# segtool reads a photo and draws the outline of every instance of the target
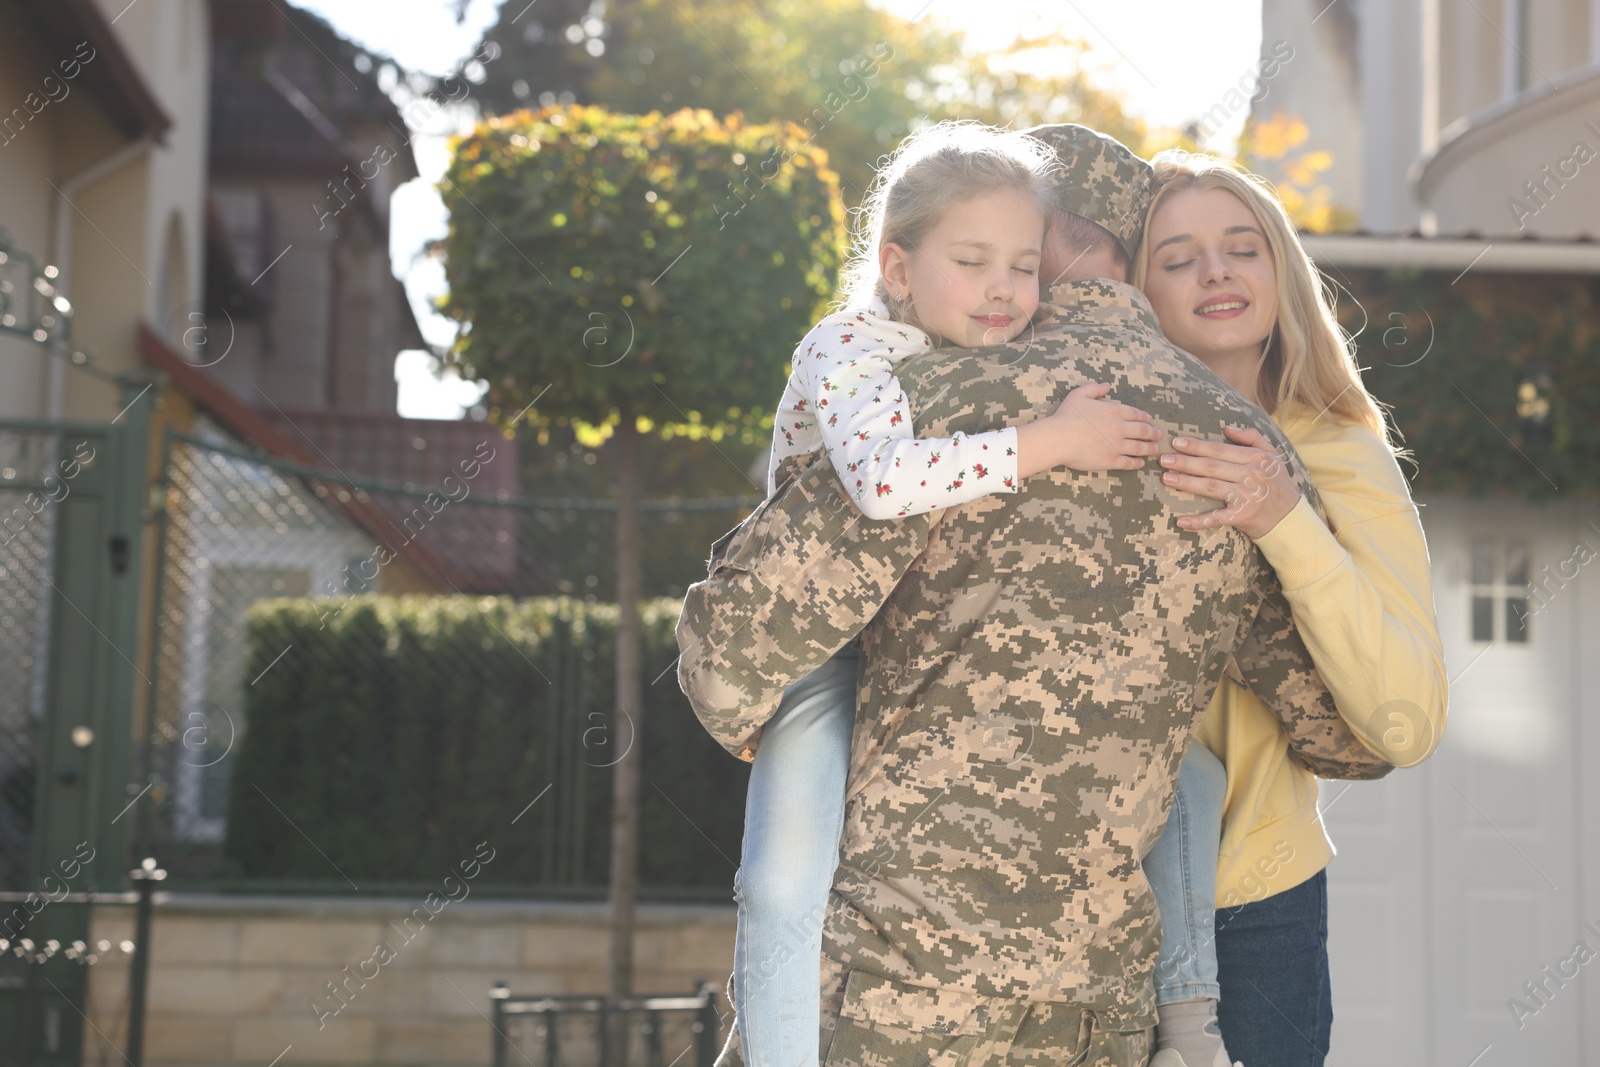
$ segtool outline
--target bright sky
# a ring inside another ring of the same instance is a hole
[[[885,8],[904,17],[924,17],[964,32],[967,48],[977,51],[1002,47],[1019,33],[1057,31],[1086,39],[1103,71],[1102,83],[1121,94],[1130,110],[1156,125],[1177,126],[1206,112],[1258,62],[1261,33],[1261,0],[1138,0],[987,0],[976,4],[960,0],[879,0]],[[469,54],[483,29],[492,23],[499,0],[471,0],[464,23],[456,25],[450,0],[297,0],[296,5],[319,13],[346,37],[415,69],[443,74]],[[443,124],[412,138],[421,177],[398,189],[392,204],[391,254],[396,274],[403,279],[428,343],[443,346],[453,339],[453,325],[432,311],[432,300],[445,292],[442,267],[418,253],[426,241],[445,235],[446,215],[434,186],[446,166],[446,140],[452,130]],[[481,388],[451,376],[435,378],[430,355],[407,351],[396,361],[400,414],[410,417],[456,418],[481,395]],[[1246,115],[1241,111],[1227,137],[1235,136]]]

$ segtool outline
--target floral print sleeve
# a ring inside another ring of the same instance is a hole
[[[1017,491],[1017,434],[1014,428],[943,438],[915,439],[907,399],[895,375],[895,368],[904,358],[931,350],[930,338],[919,329],[878,315],[881,306],[870,309],[839,312],[820,321],[795,350],[792,374],[775,420],[772,470],[784,457],[825,447],[847,491],[866,518],[883,519],[922,514],[991,494]]]

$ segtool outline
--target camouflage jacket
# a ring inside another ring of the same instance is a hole
[[[1345,727],[1300,642],[1271,569],[1246,538],[1231,529],[1185,532],[1173,520],[1213,504],[1165,489],[1154,464],[1140,472],[1043,472],[1015,495],[991,496],[930,516],[871,523],[854,510],[824,460],[798,471],[714,553],[712,578],[691,590],[680,622],[681,680],[706,725],[730,748],[749,748],[781,692],[862,628],[863,658],[841,860],[827,924],[827,953],[843,963],[927,990],[927,1004],[906,1007],[927,1018],[955,1019],[984,996],[1067,1002],[1094,1009],[1112,1026],[1152,1023],[1157,911],[1140,863],[1163,827],[1183,747],[1225,668],[1279,714],[1299,758],[1320,772],[1371,778],[1388,770]],[[1280,447],[1310,500],[1317,497],[1286,440],[1268,417],[1163,338],[1143,295],[1126,285],[1094,280],[1057,287],[1053,295],[1068,313],[1055,324],[1003,347],[941,350],[909,359],[899,370],[922,433],[974,432],[1047,414],[1076,384],[1109,380],[1116,397],[1151,412],[1165,431],[1220,439],[1224,423],[1257,427]]]
[[[824,453],[785,459],[771,497],[712,547],[708,579],[689,587],[677,627],[679,683],[705,728],[732,753],[752,759],[763,725],[777,709],[785,688],[804,677],[863,630],[922,551],[945,512],[893,520],[868,520],[852,505]],[[988,423],[1013,422],[1026,411],[1043,415],[1074,385],[1091,379],[1119,380],[1118,393],[1160,416],[1158,408],[1131,393],[1140,361],[1155,352],[1170,361],[1176,351],[1162,339],[1142,293],[1114,283],[1072,283],[1055,289],[1060,319],[1007,347],[920,356],[911,375],[929,376],[929,367],[985,350],[990,377],[1051,372],[1045,388],[1061,387],[1043,403],[1003,395],[984,405]],[[1268,702],[1284,722],[1293,756],[1321,777],[1376,778],[1392,768],[1361,745],[1337,714],[1313,673],[1294,673]],[[1209,433],[1242,407],[1260,423],[1262,414],[1185,355],[1179,364],[1210,390],[1194,407],[1222,395],[1229,405],[1210,409]],[[940,415],[939,405],[954,386],[954,366],[913,398],[921,428]],[[1087,329],[1095,339],[1107,329],[1131,331],[1126,353],[1083,347],[1080,335]],[[1212,503],[1162,491],[1160,498],[1180,510],[1202,510]],[[1141,474],[1120,476],[1161,489],[1154,465]],[[1273,610],[1286,620],[1289,614],[1272,576]],[[958,430],[977,423],[956,413],[940,424]],[[1270,422],[1264,428],[1287,456],[1293,450]],[[1066,485],[1086,484],[1087,475],[1055,472]],[[1315,679],[1315,694],[1292,688]],[[1235,680],[1248,685],[1235,663],[1229,663]],[[1166,420],[1166,430],[1195,428]],[[1315,504],[1316,493],[1302,478],[1302,487]],[[1093,352],[1095,362],[1077,362]]]

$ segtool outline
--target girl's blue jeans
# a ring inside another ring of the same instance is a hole
[[[738,1028],[745,1067],[817,1067],[819,1050],[820,964],[823,919],[838,858],[854,716],[858,658],[854,648],[848,648],[787,690],[778,711],[763,729],[749,780],[741,864],[735,884],[738,915],[733,982]]]
[[[1192,741],[1183,759],[1167,825],[1144,861],[1144,869],[1156,898],[1163,929],[1155,979],[1157,1005],[1204,998],[1220,999],[1215,933],[1216,888],[1223,805],[1227,779],[1223,762],[1197,741]]]

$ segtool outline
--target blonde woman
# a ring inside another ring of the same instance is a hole
[[[1215,159],[1165,154],[1155,160],[1157,187],[1134,273],[1168,338],[1270,414],[1292,442],[1321,493],[1329,522],[1319,519],[1264,438],[1252,431],[1229,431],[1229,444],[1178,438],[1161,460],[1167,485],[1224,502],[1224,508],[1181,521],[1191,530],[1230,524],[1253,540],[1277,572],[1303,638],[1347,722],[1369,748],[1399,767],[1414,766],[1433,752],[1444,727],[1447,683],[1436,626],[1425,539],[1381,411],[1364,387],[1323,287],[1278,199],[1263,182]],[[1171,821],[1151,857],[1180,847],[1199,862],[1177,885],[1157,886],[1166,934],[1157,978],[1163,1026],[1185,1012],[1216,1013],[1221,1035],[1214,1049],[1155,1061],[1199,1067],[1237,1059],[1249,1067],[1321,1066],[1327,1053],[1332,1014],[1326,947],[1326,866],[1334,852],[1318,812],[1316,779],[1289,756],[1287,739],[1269,709],[1225,677],[1209,706],[1179,781],[1213,782],[1215,805],[1178,790]],[[1219,866],[1206,871],[1203,824],[1211,820]]]

